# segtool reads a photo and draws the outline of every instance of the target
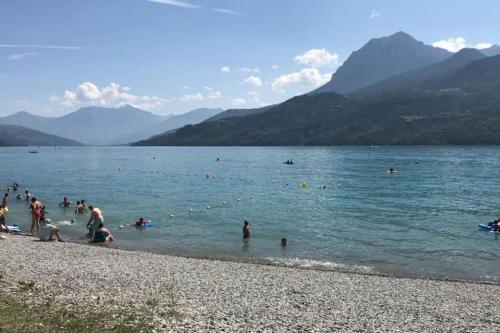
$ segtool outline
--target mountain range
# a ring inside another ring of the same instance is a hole
[[[179,129],[174,133],[168,133],[140,142],[135,145],[370,145],[399,144],[500,144],[500,56],[487,57],[485,53],[494,52],[496,47],[485,50],[464,49],[455,54],[422,43],[401,32],[391,36],[372,40],[349,58],[326,85],[308,94],[296,97],[261,112],[209,121]],[[344,95],[329,90],[339,89]],[[384,55],[392,60],[383,60]]]
[[[63,116],[54,118],[37,116],[26,112],[20,112],[0,119],[0,124],[23,126],[47,133],[78,141],[88,145],[106,145],[125,144],[145,138],[189,124],[196,124],[222,111],[221,109],[199,109],[181,115],[169,116],[160,116],[128,105],[118,108],[90,107],[83,108]]]
[[[73,140],[66,139],[58,136],[48,134],[25,127],[13,125],[0,125],[0,146],[81,146],[82,144]]]

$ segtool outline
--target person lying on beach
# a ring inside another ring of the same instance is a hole
[[[94,238],[94,234],[99,224],[103,224],[103,217],[102,213],[100,209],[91,205],[89,208],[91,215],[91,216],[88,223],[87,222],[87,227],[89,230],[89,235],[92,239]]]
[[[69,207],[71,203],[67,198],[68,197],[64,197],[62,202],[59,205],[60,207],[67,208]]]
[[[42,203],[38,201],[36,197],[32,197],[31,200],[31,206],[30,206],[32,218],[31,232],[32,234],[34,229],[36,226],[37,231],[39,231],[39,226],[40,220],[42,216],[42,211],[44,207]]]
[[[60,236],[60,232],[58,228],[51,224],[51,223],[50,219],[41,218],[41,224],[39,232],[39,239],[42,241],[53,241],[55,236],[56,237],[58,241],[62,242],[63,241]]]
[[[246,219],[244,222],[243,231],[242,229],[243,233],[243,237],[244,239],[248,239],[250,236],[250,230],[249,223]]]
[[[114,239],[109,230],[104,227],[103,223],[99,223],[92,239],[91,242],[112,242]]]

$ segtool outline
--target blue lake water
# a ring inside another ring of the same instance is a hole
[[[500,147],[330,147],[326,148],[250,147],[199,148],[169,147],[150,148],[118,147],[50,148],[39,148],[40,154],[28,154],[28,148],[0,148],[0,186],[6,187],[15,180],[41,200],[47,207],[51,220],[59,224],[65,237],[80,242],[85,242],[84,233],[88,216],[76,216],[71,209],[58,208],[58,204],[65,195],[73,202],[82,198],[103,210],[105,221],[116,237],[114,246],[180,255],[249,259],[355,270],[364,270],[399,275],[419,275],[450,278],[500,281],[500,236],[479,231],[477,225],[500,215]],[[21,224],[24,231],[29,231],[30,219],[25,201],[17,201],[11,194],[8,222]],[[129,226],[139,215],[154,220],[157,226],[140,231]],[[244,219],[250,219],[252,236],[249,242],[242,241],[241,230]],[[390,167],[400,169],[399,174],[389,175],[384,171]],[[280,239],[286,235],[290,244],[285,248],[280,247]],[[295,165],[284,165],[283,160],[294,159]],[[77,222],[73,225],[65,225],[71,218]],[[301,186],[301,181],[307,181],[307,188]]]

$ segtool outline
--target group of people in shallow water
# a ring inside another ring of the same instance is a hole
[[[30,204],[29,208],[31,217],[31,223],[30,234],[32,235],[36,232],[41,241],[50,241],[54,240],[63,241],[60,235],[60,230],[52,224],[50,219],[45,217],[48,213],[44,204],[26,190],[24,198],[26,202]],[[75,207],[75,214],[84,214],[90,211],[90,218],[86,226],[88,230],[88,235],[90,238],[91,242],[98,242],[113,241],[114,239],[111,233],[104,225],[104,220],[102,212],[99,208],[86,205],[85,200],[79,200]],[[0,232],[9,232],[11,231],[6,222],[6,217],[8,210],[8,204],[9,192],[17,192],[20,187],[18,183],[14,182],[12,187],[8,187],[3,197],[0,209]],[[72,203],[66,196],[58,206],[65,209],[70,207]],[[15,198],[22,201],[23,197],[18,193]],[[75,222],[72,218],[71,223]]]

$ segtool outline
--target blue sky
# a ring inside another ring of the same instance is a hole
[[[223,0],[153,0],[0,0],[0,116],[24,110],[37,114],[52,116],[64,114],[86,105],[118,106],[129,103],[159,114],[181,113],[200,107],[256,107],[278,102],[313,89],[327,80],[350,54],[372,38],[404,31],[429,44],[442,41],[441,46],[456,49],[465,46],[475,46],[481,43],[500,44],[500,2],[495,0],[458,1],[402,0],[371,1],[337,0],[253,0],[249,1]]]

